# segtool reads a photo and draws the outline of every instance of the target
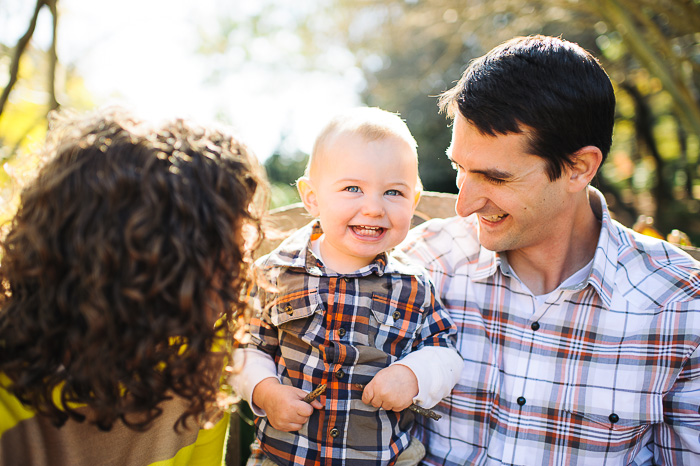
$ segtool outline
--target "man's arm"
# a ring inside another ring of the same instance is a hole
[[[653,442],[653,462],[649,464],[700,465],[700,346],[697,346],[688,360],[671,390],[664,398],[664,423],[654,427]],[[644,456],[644,450],[639,454]]]

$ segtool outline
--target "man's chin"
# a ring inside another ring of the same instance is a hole
[[[501,253],[512,249],[512,247],[508,247],[503,241],[500,241],[490,235],[483,235],[479,230],[478,235],[479,241],[482,247],[486,249],[494,252]]]

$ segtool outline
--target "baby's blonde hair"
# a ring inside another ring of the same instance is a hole
[[[389,137],[394,137],[404,141],[410,146],[417,159],[417,144],[408,127],[398,114],[389,112],[376,107],[357,107],[341,113],[332,118],[329,122],[321,131],[317,137],[305,171],[305,176],[310,178],[312,169],[316,166],[325,148],[334,137],[343,134],[353,134],[361,137],[368,141],[373,141]],[[417,184],[420,186],[420,179]]]

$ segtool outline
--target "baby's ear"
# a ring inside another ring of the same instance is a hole
[[[296,184],[301,199],[306,209],[312,217],[319,217],[319,210],[317,196],[311,181],[309,177],[302,177],[297,180]]]
[[[422,194],[422,190],[417,190],[417,191],[414,198],[413,210],[415,211],[417,207],[420,200]]]

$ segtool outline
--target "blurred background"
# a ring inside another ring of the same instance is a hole
[[[515,35],[548,34],[575,41],[598,57],[614,83],[618,102],[613,148],[594,184],[605,193],[615,217],[628,227],[647,217],[653,219],[653,233],[665,238],[676,229],[685,232],[694,245],[700,244],[700,0],[314,0],[196,0],[123,0],[116,2],[88,0],[0,0],[0,189],[0,222],[8,219],[15,207],[18,182],[37,165],[31,150],[43,141],[48,111],[61,107],[82,110],[109,104],[125,105],[146,118],[189,117],[201,122],[216,121],[233,126],[263,162],[274,185],[272,208],[298,201],[292,182],[301,174],[315,135],[331,114],[355,105],[377,106],[401,114],[419,143],[420,171],[426,190],[456,193],[455,176],[444,154],[451,137],[447,119],[437,113],[436,96],[452,86],[470,61]]]

